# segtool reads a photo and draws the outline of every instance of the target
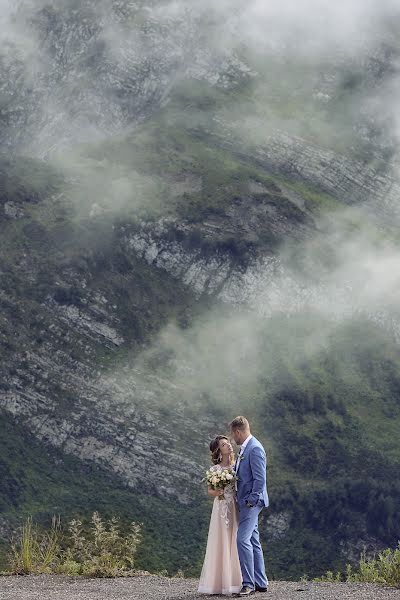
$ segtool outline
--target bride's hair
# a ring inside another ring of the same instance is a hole
[[[222,439],[228,440],[229,442],[229,438],[223,435],[217,435],[210,443],[209,447],[211,452],[211,459],[213,463],[214,464],[218,464],[221,462],[222,458],[221,452],[219,448],[219,441]],[[234,461],[234,453],[232,452],[230,456],[230,460],[232,464]]]

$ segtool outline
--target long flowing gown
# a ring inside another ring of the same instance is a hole
[[[236,501],[234,484],[229,484],[224,491],[224,499],[214,498],[210,522],[206,551],[198,589],[198,593],[228,595],[239,592],[242,586],[242,577],[237,547],[238,514]],[[219,465],[215,465],[210,469],[214,470],[223,469]]]

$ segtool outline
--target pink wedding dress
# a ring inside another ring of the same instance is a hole
[[[233,484],[229,484],[225,489],[224,493],[225,499],[214,498],[207,543],[206,552],[199,583],[198,592],[206,594],[220,594],[227,595],[239,592],[242,586],[242,577],[236,542],[238,522],[237,506],[235,496],[235,489]],[[210,469],[214,470],[223,469],[219,465],[215,465]]]

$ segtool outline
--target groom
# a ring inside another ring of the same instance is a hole
[[[235,596],[247,596],[257,591],[263,592],[268,590],[268,580],[265,572],[264,559],[259,537],[258,524],[258,518],[261,510],[269,505],[269,501],[266,484],[266,453],[260,442],[251,434],[249,423],[245,417],[239,415],[230,424],[231,433],[235,441],[241,448],[235,464],[235,470],[238,476],[237,489],[237,499],[239,511],[239,523],[237,535],[237,545],[242,574],[242,590]]]

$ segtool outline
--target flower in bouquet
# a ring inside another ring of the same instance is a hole
[[[228,468],[218,469],[218,470],[211,468],[207,470],[204,479],[203,479],[211,489],[216,490],[220,489],[224,490],[228,485],[233,486],[233,485],[237,479],[234,469],[231,467],[226,467]],[[222,494],[217,497],[221,500],[224,499],[224,495]]]

